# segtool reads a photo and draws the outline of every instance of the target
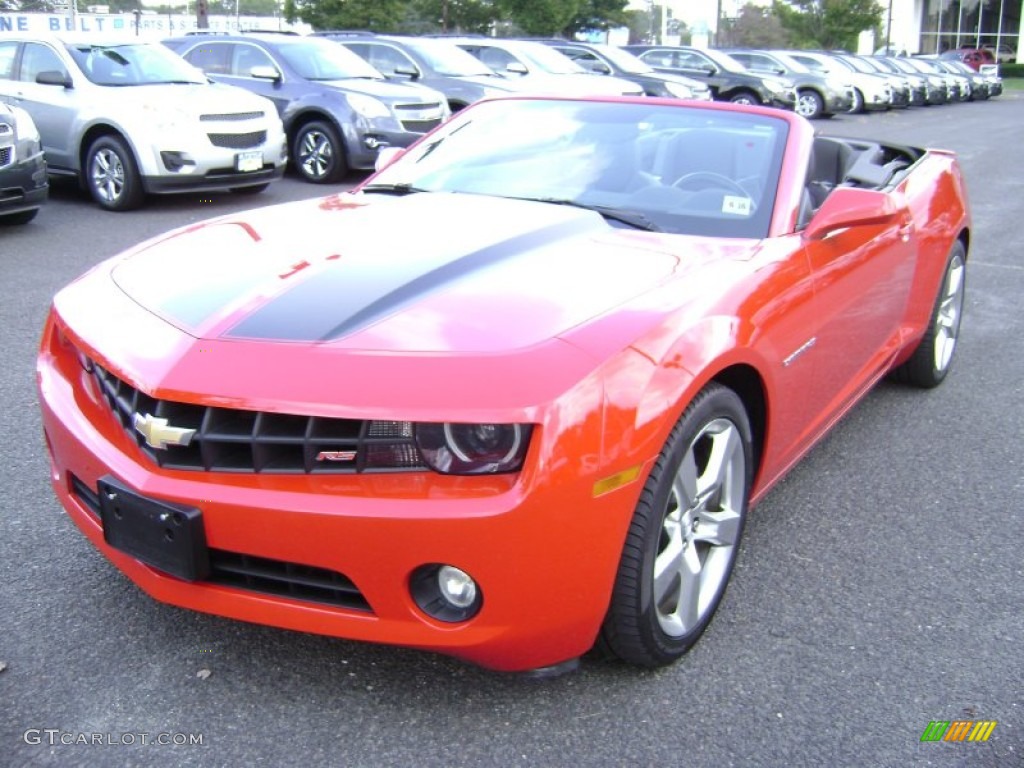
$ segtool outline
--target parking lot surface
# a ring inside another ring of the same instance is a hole
[[[99,212],[82,193],[62,183],[32,225],[0,229],[0,338],[6,358],[0,369],[0,488],[0,766],[235,766],[240,765],[425,766],[1024,766],[1024,460],[1024,312],[1023,144],[1024,94],[1010,92],[992,101],[837,118],[815,123],[818,132],[953,148],[963,161],[974,213],[965,316],[956,365],[943,387],[924,393],[883,382],[752,513],[729,591],[711,627],[692,652],[674,666],[651,673],[588,658],[577,672],[547,682],[494,674],[443,657],[243,624],[160,605],[139,591],[92,547],[65,516],[50,490],[33,377],[34,355],[49,299],[56,290],[102,258],[167,229],[233,210],[319,195],[329,190],[286,178],[258,197],[226,194],[153,199],[145,209],[125,215]],[[921,741],[931,721],[996,721],[984,743]]]

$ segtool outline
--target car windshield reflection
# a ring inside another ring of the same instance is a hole
[[[767,235],[788,127],[786,121],[766,115],[640,104],[510,99],[480,104],[458,116],[376,176],[363,191],[367,194],[382,193],[436,192],[474,194],[548,202],[596,210],[614,225],[672,233],[761,239]]]

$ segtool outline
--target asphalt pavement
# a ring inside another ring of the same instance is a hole
[[[729,591],[711,627],[691,653],[670,668],[648,672],[587,658],[577,672],[546,682],[495,674],[440,656],[249,625],[160,605],[139,591],[94,549],[62,512],[50,489],[34,384],[34,356],[49,299],[58,288],[101,259],[171,227],[234,210],[328,192],[287,178],[256,198],[225,195],[157,199],[133,214],[104,214],[67,183],[55,187],[52,201],[29,227],[0,229],[0,339],[4,355],[0,376],[0,766],[457,766],[859,766],[1024,766],[1024,532],[1021,509],[1024,498],[1024,312],[1024,93],[1009,93],[990,101],[818,121],[819,132],[953,148],[963,161],[974,213],[963,329],[955,367],[943,387],[926,393],[883,382],[753,511]],[[984,743],[921,742],[931,721],[996,721]]]

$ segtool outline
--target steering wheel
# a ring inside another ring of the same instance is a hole
[[[711,171],[697,171],[682,175],[670,185],[673,187],[682,189],[694,182],[709,182],[711,187],[733,191],[745,198],[749,199],[750,195],[739,183],[728,177]],[[709,188],[709,185],[700,185],[700,189]]]

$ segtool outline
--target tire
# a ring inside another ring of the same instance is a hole
[[[911,356],[904,363],[894,370],[893,376],[897,381],[924,388],[933,388],[942,383],[951,368],[959,335],[965,291],[966,253],[963,243],[958,240],[953,246],[947,260],[942,280],[929,322],[929,327]]]
[[[341,181],[348,172],[343,145],[337,131],[333,125],[323,121],[312,121],[300,127],[295,136],[292,146],[292,155],[295,167],[304,180],[313,183],[333,183]]]
[[[0,226],[5,225],[21,225],[28,224],[37,216],[39,209],[38,208],[0,216]]]
[[[734,564],[745,520],[753,474],[751,433],[747,414],[738,396],[729,388],[711,383],[695,397],[673,429],[648,478],[634,512],[619,565],[609,609],[598,638],[599,649],[626,662],[645,667],[661,666],[677,660],[694,644],[709,623],[723,595]],[[694,501],[686,502],[681,496],[687,495]]]
[[[262,184],[240,187],[233,187],[229,189],[233,193],[243,195],[255,195],[264,192],[269,187],[269,183],[260,183]]]
[[[106,210],[121,212],[140,207],[144,199],[144,192],[137,164],[130,148],[119,135],[106,135],[96,139],[90,146],[85,157],[85,184],[94,201]]]
[[[736,104],[755,105],[760,105],[763,103],[754,94],[748,91],[740,91],[730,96],[728,100],[732,103]]]
[[[797,102],[795,111],[802,116],[808,119],[817,119],[821,117],[824,111],[824,99],[815,91],[811,89],[805,89],[798,92]]]
[[[860,114],[866,111],[863,93],[859,88],[853,88],[853,102],[848,112],[855,114]]]

